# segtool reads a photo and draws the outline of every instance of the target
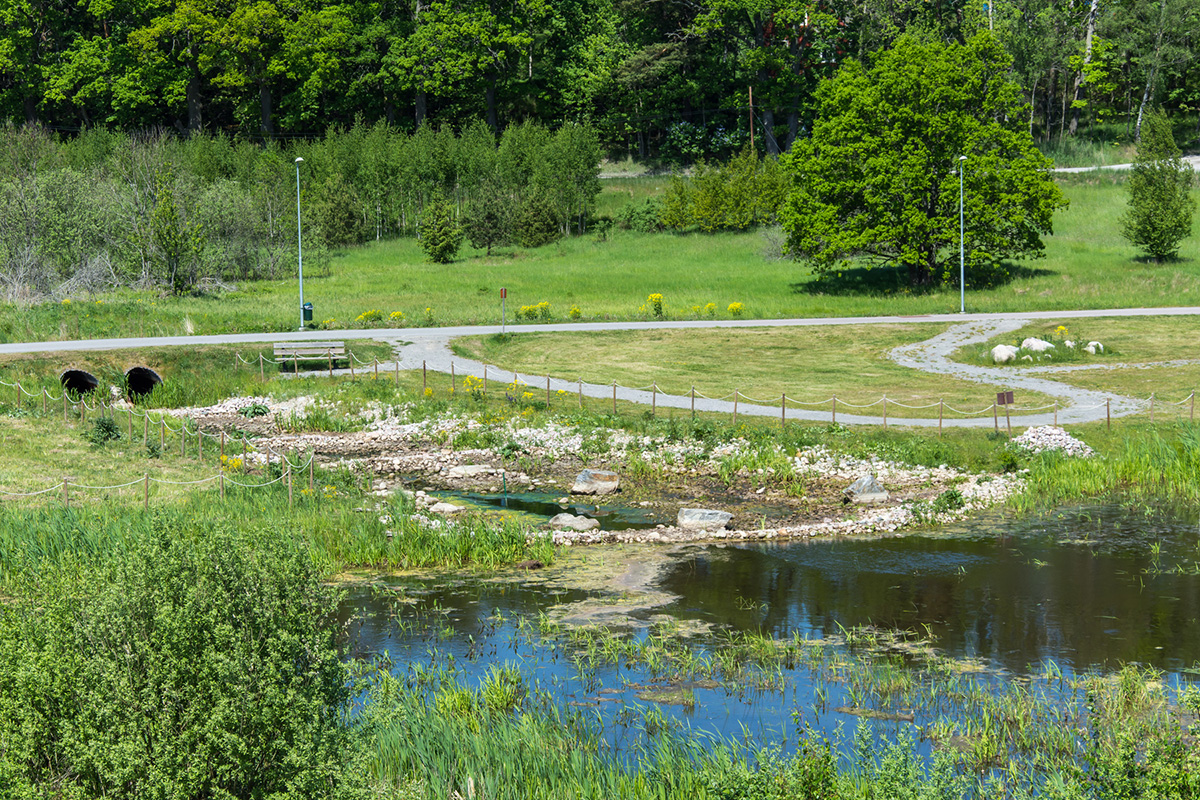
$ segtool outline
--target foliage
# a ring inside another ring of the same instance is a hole
[[[363,237],[363,207],[356,190],[346,180],[340,172],[330,171],[320,185],[309,207],[312,221],[319,231],[324,244],[332,248],[338,248],[360,243]]]
[[[421,246],[430,261],[441,264],[451,263],[457,253],[462,241],[463,233],[456,220],[454,208],[446,198],[438,196],[425,208],[421,223]]]
[[[496,183],[486,183],[469,206],[463,221],[465,233],[472,246],[478,248],[484,248],[490,257],[493,246],[509,244],[512,236],[512,199],[504,193]]]
[[[1176,258],[1182,240],[1190,236],[1196,203],[1190,192],[1194,177],[1191,166],[1183,162],[1171,129],[1170,121],[1161,110],[1155,110],[1145,117],[1135,160],[1129,176],[1129,209],[1121,219],[1121,232],[1123,237],[1157,262]]]
[[[615,217],[616,224],[621,228],[627,230],[632,230],[642,233],[654,233],[662,230],[664,226],[662,221],[663,205],[658,198],[647,198],[640,202],[630,202],[619,210]]]
[[[673,180],[663,201],[662,224],[674,230],[696,229],[708,233],[719,231],[738,231],[774,224],[785,196],[785,175],[780,169],[778,160],[772,157],[760,158],[756,152],[747,146],[722,165],[698,162],[690,180],[679,177]]]
[[[972,263],[1041,256],[1044,246],[1040,236],[1051,232],[1052,213],[1067,203],[1049,175],[1049,161],[1037,151],[1022,121],[1027,114],[1017,86],[1007,76],[1012,61],[994,37],[982,32],[964,45],[920,41],[902,36],[892,49],[878,54],[869,67],[850,62],[818,91],[819,113],[812,136],[782,158],[783,167],[795,182],[781,215],[790,252],[820,273],[846,268],[851,258],[862,256],[870,263],[895,265],[906,272],[911,286],[929,285],[942,278],[942,268],[955,261],[949,249],[958,241],[959,158],[965,155],[966,245]]]
[[[0,771],[9,783],[9,796],[50,792],[58,796],[135,798],[272,797],[349,797],[353,786],[343,778],[354,752],[347,712],[352,690],[329,623],[336,601],[304,551],[287,540],[258,541],[214,530],[199,538],[180,527],[143,530],[119,559],[47,573],[19,585],[16,599],[0,608]]]
[[[111,416],[100,416],[94,420],[90,429],[86,434],[89,441],[96,445],[103,445],[111,441],[119,440],[123,435],[120,427]]]
[[[536,248],[551,243],[560,237],[561,231],[549,199],[540,192],[535,192],[523,201],[516,212],[515,229],[519,243],[524,247]]]

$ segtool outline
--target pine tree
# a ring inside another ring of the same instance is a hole
[[[488,182],[482,185],[469,205],[464,221],[464,226],[468,239],[475,248],[486,248],[487,255],[491,255],[493,246],[508,244],[512,236],[512,199],[496,183]]]
[[[425,209],[420,226],[420,244],[430,261],[443,264],[450,263],[460,247],[463,237],[463,231],[457,222],[452,204],[443,196],[436,196]]]
[[[1172,259],[1177,255],[1181,241],[1189,236],[1196,203],[1189,195],[1194,176],[1192,168],[1181,160],[1179,147],[1175,143],[1169,119],[1160,109],[1147,114],[1142,126],[1142,133],[1129,181],[1129,208],[1121,219],[1121,234],[1156,262]]]

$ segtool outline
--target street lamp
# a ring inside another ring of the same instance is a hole
[[[966,156],[962,154],[959,158],[960,188],[960,313],[965,314],[965,251],[963,199],[964,198],[963,183],[963,177],[965,166]]]
[[[300,165],[305,160],[298,156],[294,162],[296,166],[297,223],[298,255],[299,281],[300,316],[300,330],[305,330],[304,317],[303,274],[302,241],[301,224],[300,189],[300,175],[299,171]]]

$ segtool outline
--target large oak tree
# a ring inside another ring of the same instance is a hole
[[[884,264],[906,268],[911,285],[930,285],[950,276],[948,266],[959,262],[959,157],[965,154],[966,246],[972,263],[1041,256],[1043,235],[1051,233],[1052,213],[1067,204],[1049,174],[1050,161],[1036,149],[1025,124],[1028,113],[1018,86],[1010,78],[1010,58],[994,37],[984,33],[961,45],[901,37],[892,48],[879,54],[870,67],[852,61],[818,89],[816,122],[810,139],[800,141],[782,163],[795,182],[781,215],[790,253],[811,265],[818,273],[838,268],[857,257],[869,265]]]

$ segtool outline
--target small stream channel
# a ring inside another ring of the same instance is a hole
[[[653,586],[667,595],[662,605],[629,611],[630,636],[646,636],[645,624],[666,614],[686,630],[704,631],[691,642],[701,652],[721,647],[722,631],[746,631],[829,640],[828,652],[847,652],[843,631],[862,625],[903,629],[932,639],[941,655],[970,662],[976,681],[996,688],[1044,674],[1080,675],[1111,670],[1132,661],[1166,670],[1169,688],[1194,680],[1200,665],[1200,551],[1196,513],[1148,513],[1109,504],[1065,509],[1021,520],[993,513],[956,526],[891,538],[809,540],[775,544],[695,545],[674,549]],[[351,648],[359,655],[387,653],[398,675],[435,665],[450,666],[463,684],[476,686],[493,665],[517,665],[528,680],[564,704],[609,722],[611,744],[619,748],[638,734],[648,712],[724,737],[785,741],[801,721],[831,736],[862,724],[862,718],[837,709],[858,704],[848,681],[829,681],[809,664],[791,664],[780,673],[785,680],[764,683],[690,682],[666,686],[643,665],[605,664],[582,669],[570,659],[570,646],[541,639],[529,623],[541,615],[607,593],[530,580],[529,573],[511,572],[483,577],[451,575],[388,580],[411,599],[399,607],[368,587],[351,590],[343,611],[353,630]],[[871,722],[880,731],[904,727],[913,709],[899,708],[897,718]],[[589,559],[587,547],[567,552],[564,570]]]

